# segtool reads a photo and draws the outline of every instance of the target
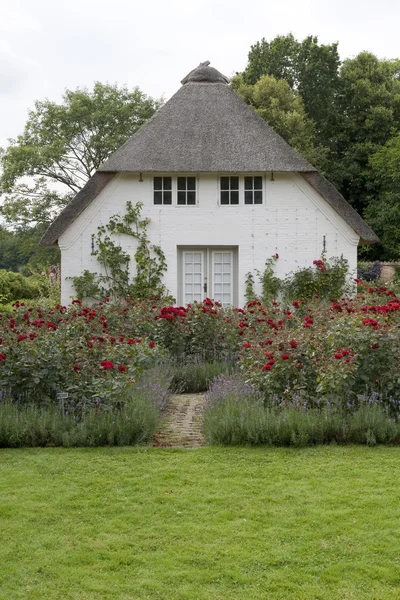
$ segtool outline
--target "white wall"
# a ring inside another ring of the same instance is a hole
[[[266,259],[278,252],[277,275],[282,277],[293,270],[311,265],[313,260],[319,258],[323,249],[323,236],[326,237],[327,257],[343,255],[349,262],[351,271],[356,271],[358,235],[319,195],[299,174],[274,174],[274,181],[270,181],[270,174],[264,174],[264,205],[244,205],[242,196],[240,206],[219,206],[219,174],[200,174],[197,181],[197,206],[177,206],[174,196],[172,206],[153,206],[153,175],[143,175],[143,183],[136,174],[121,174],[114,178],[59,239],[62,258],[62,303],[69,303],[74,294],[72,282],[66,278],[81,274],[86,269],[99,272],[100,268],[95,258],[91,256],[91,235],[97,233],[97,226],[106,224],[113,214],[124,214],[127,201],[141,201],[144,205],[142,215],[151,219],[148,229],[150,241],[161,246],[167,258],[168,270],[165,276],[165,284],[172,295],[177,298],[177,246],[238,246],[239,264],[239,304],[244,305],[245,274],[256,269],[262,270]],[[124,235],[120,243],[134,255],[135,241]]]

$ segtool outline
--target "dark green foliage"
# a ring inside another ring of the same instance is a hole
[[[316,140],[314,123],[309,117],[306,112],[303,101],[297,90],[291,88],[285,80],[277,79],[270,75],[263,75],[253,84],[247,83],[245,77],[239,75],[231,79],[231,84],[234,90],[276,131],[296,150],[311,162],[319,167],[323,166],[324,158],[326,153],[324,149],[315,147]]]
[[[338,99],[338,117],[336,125],[331,128],[335,143],[332,154],[332,163],[329,172],[332,181],[338,185],[346,198],[361,214],[379,191],[379,179],[385,176],[386,165],[382,164],[379,170],[372,170],[369,164],[370,157],[382,147],[400,130],[400,83],[399,78],[400,60],[380,60],[371,53],[363,52],[354,58],[344,61],[340,74],[340,95]]]
[[[248,64],[243,74],[245,81],[253,85],[264,75],[268,75],[280,80],[284,79],[293,90],[297,90],[304,104],[306,114],[314,121],[318,137],[319,145],[328,147],[330,139],[329,125],[334,121],[336,108],[336,101],[339,91],[339,72],[340,60],[337,43],[327,45],[319,44],[317,36],[309,36],[301,42],[295,39],[293,34],[278,36],[269,42],[264,38],[252,46],[248,56]]]
[[[22,270],[27,274],[29,270],[28,265],[37,268],[41,267],[45,268],[53,264],[58,264],[60,261],[60,252],[58,248],[47,248],[39,246],[39,242],[45,231],[47,225],[38,225],[31,228],[13,230],[0,226],[0,269],[4,269],[12,271]]]
[[[36,298],[40,296],[40,289],[34,282],[23,276],[20,273],[10,272],[4,270],[0,270],[0,303],[9,303],[22,298],[27,299]]]
[[[336,300],[343,296],[346,291],[347,278],[348,274],[348,261],[342,257],[338,258],[334,257],[328,260],[324,257],[319,261],[315,261],[315,267],[308,267],[289,274],[282,285],[283,295],[288,302],[297,298],[310,299],[316,296],[322,299],[332,300]]]

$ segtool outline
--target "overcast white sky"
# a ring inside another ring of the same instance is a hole
[[[0,0],[0,146],[6,146],[7,138],[15,137],[22,132],[29,108],[33,107],[34,100],[47,98],[59,101],[65,88],[91,87],[94,80],[140,87],[147,94],[167,99],[179,88],[181,79],[201,61],[208,60],[220,71],[229,76],[245,67],[250,46],[263,37],[270,41],[277,35],[292,32],[299,40],[312,33],[323,43],[338,41],[342,59],[353,56],[366,49],[383,58],[400,57],[400,2],[396,0],[285,0],[205,0],[194,2],[190,0],[87,0]]]

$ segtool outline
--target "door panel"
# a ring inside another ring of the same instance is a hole
[[[184,251],[183,256],[184,274],[183,278],[184,296],[184,304],[193,303],[194,301],[201,302],[203,299],[204,294],[203,291],[203,283],[205,275],[204,268],[205,264],[204,255],[204,251],[194,252],[188,252]]]
[[[233,303],[233,251],[221,252],[214,252],[212,254],[213,291],[213,296],[214,300],[220,302],[225,306],[232,305]]]

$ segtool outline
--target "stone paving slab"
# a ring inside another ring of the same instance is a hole
[[[172,396],[167,411],[167,416],[161,428],[155,435],[153,441],[153,446],[162,447],[176,447],[195,448],[204,445],[204,438],[202,432],[202,417],[204,401],[204,393],[198,394],[179,394]]]

